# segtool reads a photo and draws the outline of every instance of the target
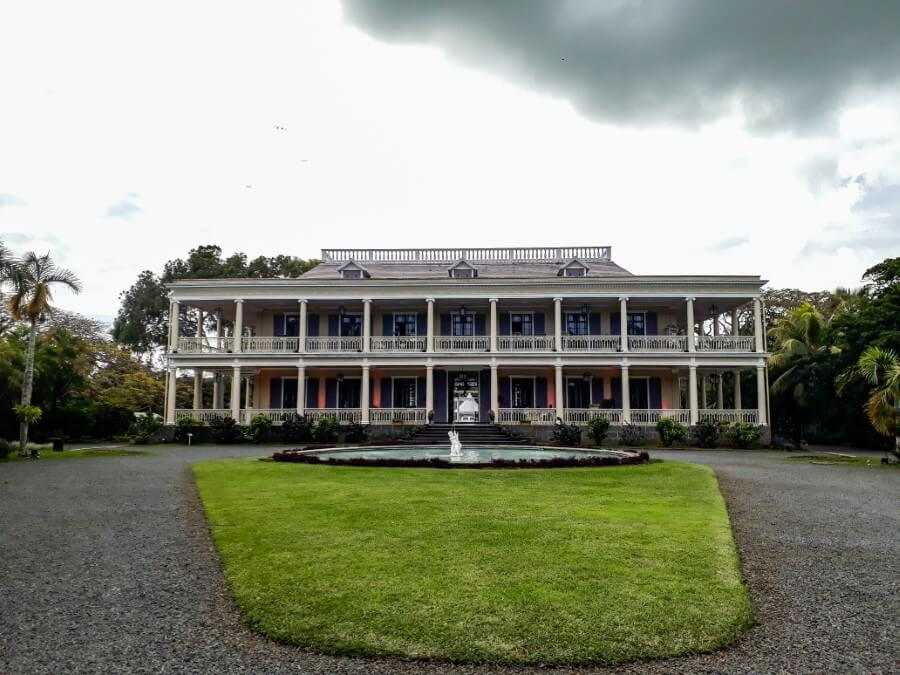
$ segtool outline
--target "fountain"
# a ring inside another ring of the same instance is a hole
[[[459,434],[454,429],[448,432],[451,445],[450,450],[450,455],[451,461],[461,461],[463,458],[462,447],[459,438]]]

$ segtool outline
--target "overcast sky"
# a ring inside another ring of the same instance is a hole
[[[15,251],[48,251],[82,277],[82,296],[59,295],[63,307],[102,317],[115,315],[118,295],[142,269],[159,270],[164,262],[206,242],[253,255],[283,253],[314,258],[322,247],[611,244],[615,261],[635,273],[754,273],[777,285],[816,289],[857,284],[864,268],[900,251],[900,2],[565,1],[452,3],[371,1],[169,2],[7,0],[0,5],[0,235]]]

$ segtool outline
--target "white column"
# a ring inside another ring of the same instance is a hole
[[[297,402],[296,407],[298,416],[304,415],[305,411],[305,381],[306,375],[305,370],[305,366],[298,366],[297,379]]]
[[[756,347],[756,350],[759,354],[765,352],[765,347],[763,338],[762,310],[760,297],[756,297],[753,302],[754,312],[754,335]]]
[[[718,371],[716,375],[717,379],[717,407],[720,411],[724,406],[723,385],[723,371]]]
[[[715,314],[711,319],[713,324],[712,327],[713,336],[718,336],[720,332],[719,319],[721,315]]]
[[[562,365],[558,364],[555,367],[555,391],[556,413],[557,417],[565,420],[565,413],[564,409],[565,405],[563,371]]]
[[[217,371],[213,373],[212,408],[217,409],[221,408],[220,404],[221,390],[221,379],[220,375]]]
[[[369,352],[370,348],[371,324],[371,299],[363,299],[363,352],[365,353]]]
[[[303,299],[298,300],[299,308],[299,334],[298,339],[299,347],[298,351],[301,353],[306,353],[307,321],[307,300]]]
[[[630,391],[629,370],[629,366],[622,364],[621,369],[622,395],[622,417],[623,423],[628,423],[631,421],[630,408]]]
[[[251,393],[251,377],[246,377],[244,380],[244,405],[245,409],[250,409],[256,407],[253,404]]]
[[[239,366],[234,366],[232,373],[231,395],[230,402],[231,415],[234,420],[240,423],[240,396],[241,374],[241,370]]]
[[[491,371],[490,375],[491,389],[490,400],[491,410],[494,415],[494,419],[495,423],[499,421],[499,380],[498,367],[495,361],[491,365]]]
[[[703,410],[707,409],[707,375],[703,374],[700,379],[701,387],[700,385],[701,393],[701,406]]]
[[[194,379],[193,386],[194,384],[193,399],[193,409],[198,410],[202,408],[202,371],[195,368],[194,373]]]
[[[497,352],[498,348],[497,335],[497,308],[498,298],[490,298],[490,352]]]
[[[688,352],[694,352],[696,348],[695,345],[695,328],[694,305],[695,298],[691,297],[686,297],[686,325],[687,347]]]
[[[555,351],[562,351],[562,312],[561,308],[562,298],[560,297],[553,298],[554,304]]]
[[[739,310],[737,307],[732,310],[732,330],[731,332],[732,336],[738,336],[740,333]]]
[[[177,368],[171,366],[168,370],[168,383],[166,393],[167,396],[165,414],[165,423],[171,425],[175,423],[175,414],[177,395]]]
[[[761,364],[757,366],[757,390],[758,412],[759,425],[767,425],[767,407],[766,403],[767,395],[765,380],[765,366]]]
[[[433,412],[434,404],[434,391],[433,368],[432,364],[426,364],[426,394],[425,398],[426,416],[426,422],[427,420],[427,415],[429,411]]]
[[[628,323],[627,308],[627,297],[620,297],[620,323],[621,345],[621,352],[628,352],[628,342],[627,327]]]
[[[689,381],[688,385],[689,389],[689,396],[690,418],[691,425],[697,424],[699,419],[698,408],[697,383],[697,367],[694,365],[689,365]]]
[[[234,325],[233,348],[233,353],[240,353],[242,350],[243,322],[243,299],[235,299],[235,318]]]
[[[216,348],[221,350],[221,343],[223,325],[222,324],[222,317],[221,310],[216,310]]]
[[[426,315],[427,321],[426,346],[426,351],[429,353],[433,353],[434,349],[434,298],[426,298],[427,306],[427,311]]]
[[[741,370],[733,370],[734,382],[734,395],[734,409],[739,410],[742,408],[741,393]]]
[[[360,402],[361,412],[361,424],[368,424],[370,420],[370,367],[367,363],[362,366]]]
[[[179,327],[180,315],[180,303],[176,301],[172,301],[170,305],[170,324],[169,347],[169,351],[177,351],[178,345],[178,340],[180,331]]]

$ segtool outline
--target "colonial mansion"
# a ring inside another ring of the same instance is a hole
[[[205,421],[228,415],[245,424],[260,412],[277,422],[292,414],[372,425],[425,425],[431,423],[494,423],[502,425],[552,425],[558,420],[582,425],[598,415],[618,424],[654,425],[665,416],[690,425],[706,419],[767,424],[766,352],[760,295],[764,281],[757,276],[719,275],[633,275],[612,261],[610,246],[518,248],[323,249],[321,263],[297,279],[227,279],[178,281],[170,285],[170,332],[167,359],[166,423],[187,417]],[[179,368],[194,373],[193,407],[176,408],[176,383]],[[191,317],[189,336],[181,316]]]

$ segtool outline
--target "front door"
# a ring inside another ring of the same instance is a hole
[[[413,408],[417,407],[417,382],[415,377],[398,377],[393,379],[393,408]]]
[[[534,378],[511,378],[511,402],[513,408],[534,408]]]
[[[566,384],[566,396],[567,394],[566,407],[575,409],[589,408],[591,403],[590,396],[590,380],[582,378],[568,378]]]
[[[338,408],[345,409],[355,409],[360,407],[361,397],[361,383],[360,379],[352,378],[354,379],[346,378],[338,382],[337,397]]]
[[[469,393],[476,404],[479,404],[479,374],[475,372],[459,372],[454,374],[449,379],[450,399],[453,403],[453,421],[457,423],[470,423],[478,421],[478,405],[473,415],[471,411],[461,410],[463,402],[467,401]]]
[[[648,378],[629,378],[629,391],[630,405],[631,409],[649,409],[649,382]]]

